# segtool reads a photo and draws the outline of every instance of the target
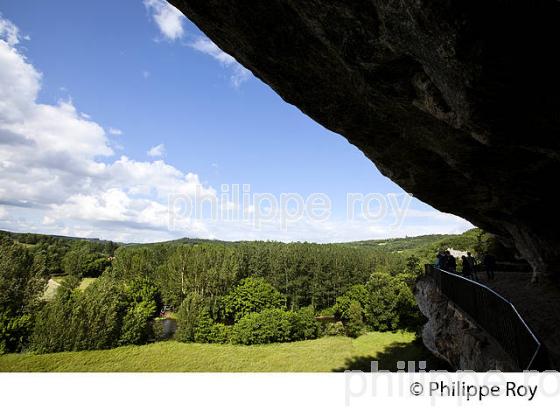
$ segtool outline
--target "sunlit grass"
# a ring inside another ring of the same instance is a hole
[[[62,275],[58,276],[52,276],[49,281],[42,297],[43,300],[51,301],[55,297],[58,287],[63,284],[68,277],[67,275]],[[84,290],[98,279],[96,278],[83,278],[79,285],[77,289]]]
[[[79,287],[78,285],[78,289],[83,290],[84,290],[98,279],[96,278],[83,278],[81,281]]]
[[[38,371],[119,372],[312,372],[341,371],[347,369],[368,370],[371,360],[379,360],[381,368],[395,370],[397,360],[430,360],[431,356],[415,338],[415,334],[407,332],[389,333],[372,332],[355,339],[339,336],[289,343],[249,346],[183,343],[173,341],[161,342],[143,346],[129,346],[103,351],[68,352],[40,355],[26,354],[12,354],[0,356],[0,371],[15,371],[34,372]]]

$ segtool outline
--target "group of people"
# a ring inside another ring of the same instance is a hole
[[[453,273],[457,273],[457,259],[451,254],[449,250],[445,251],[440,251],[436,256],[436,260],[435,267]],[[471,251],[466,254],[461,256],[462,262],[462,271],[459,273],[464,277],[478,281],[479,279],[477,272],[476,259],[471,255]],[[496,262],[494,256],[489,254],[485,254],[482,260],[482,262],[485,268],[488,280],[492,280],[496,277],[494,271]]]

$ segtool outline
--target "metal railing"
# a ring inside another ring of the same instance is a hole
[[[437,286],[443,294],[497,341],[516,363],[520,370],[547,370],[548,358],[545,348],[511,302],[492,289],[483,284],[454,273],[448,272],[430,265],[425,265],[426,274],[434,279]]]

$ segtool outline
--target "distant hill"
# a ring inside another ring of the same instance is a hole
[[[433,248],[435,246],[443,249],[450,248],[466,251],[471,250],[481,241],[486,241],[492,236],[477,227],[460,234],[437,234],[416,236],[410,237],[359,241],[343,243],[340,244],[361,247],[366,247],[383,248],[390,252],[402,252],[402,251],[423,249],[427,247]]]
[[[449,247],[460,250],[472,250],[478,241],[487,239],[488,234],[478,228],[474,228],[462,234],[436,234],[407,237],[336,243],[336,245],[358,247],[372,248],[389,252],[398,252],[419,250],[427,248],[441,247],[445,249]],[[226,241],[214,239],[190,238],[186,237],[168,241],[148,243],[125,243],[99,239],[100,238],[87,238],[57,235],[30,233],[18,233],[0,230],[0,237],[5,236],[23,244],[34,244],[40,242],[57,240],[60,241],[86,241],[96,243],[113,243],[119,246],[139,246],[162,245],[197,244],[209,243],[224,244],[236,244],[244,242],[263,242],[261,241]]]
[[[60,241],[64,242],[69,241],[84,241],[101,244],[110,243],[122,245],[119,243],[108,240],[104,240],[97,238],[89,238],[77,237],[58,235],[47,234],[31,233],[22,233],[0,230],[0,237],[7,237],[13,240],[23,244],[35,244],[41,242],[45,242]]]

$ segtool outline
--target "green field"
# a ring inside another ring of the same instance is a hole
[[[188,344],[172,341],[162,342],[141,346],[127,346],[110,350],[96,351],[66,352],[40,355],[26,354],[9,354],[0,356],[0,371],[7,372],[214,372],[325,372],[351,370],[369,370],[371,360],[377,360],[381,369],[396,370],[396,362],[400,360],[428,360],[428,368],[446,368],[431,355],[415,337],[413,333],[372,332],[355,339],[340,336],[288,343],[250,346],[207,344]]]

